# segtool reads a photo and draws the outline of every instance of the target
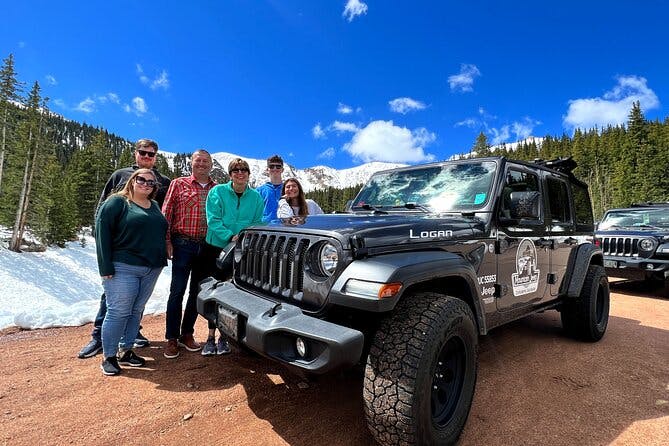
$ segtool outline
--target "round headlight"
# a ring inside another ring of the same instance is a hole
[[[645,251],[649,251],[653,249],[655,244],[653,240],[653,239],[646,238],[639,241],[639,248]]]
[[[335,246],[330,243],[326,243],[321,246],[319,252],[319,256],[318,256],[320,268],[323,273],[328,276],[332,275],[336,269],[338,262],[338,252]]]

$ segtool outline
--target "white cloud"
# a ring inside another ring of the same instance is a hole
[[[332,147],[330,147],[318,155],[317,157],[323,159],[332,159],[335,155],[336,152],[334,148]]]
[[[401,97],[389,101],[390,110],[397,113],[405,114],[410,111],[421,110],[426,108],[426,106],[423,102],[415,100],[411,98],[407,97]]]
[[[359,129],[355,124],[351,123],[343,122],[335,120],[330,126],[329,129],[331,129],[338,132],[355,132],[359,131]]]
[[[343,149],[352,155],[354,159],[364,162],[378,161],[415,163],[434,160],[434,155],[424,153],[424,146],[436,140],[436,135],[422,128],[412,131],[406,128],[395,126],[392,121],[373,121],[363,128],[356,132],[350,142],[344,145]]]
[[[107,94],[107,98],[112,102],[116,104],[120,104],[120,99],[118,95],[112,92],[111,92]]]
[[[658,97],[648,86],[646,78],[635,76],[618,76],[617,83],[612,90],[607,92],[601,97],[570,100],[567,112],[563,119],[563,126],[573,129],[578,128],[588,129],[596,127],[603,128],[609,125],[620,125],[626,123],[630,111],[634,102],[638,101],[642,109],[646,110],[658,108],[660,104]]]
[[[491,144],[496,145],[508,142],[512,135],[515,141],[520,141],[526,139],[531,136],[536,125],[540,125],[541,121],[534,120],[526,116],[522,121],[515,121],[510,124],[505,125],[498,129],[494,127],[488,128],[486,125],[487,133],[491,135]]]
[[[462,126],[470,128],[475,128],[480,125],[479,121],[473,118],[468,118],[466,119],[455,123],[454,127],[462,127]]]
[[[325,137],[325,133],[321,126],[320,122],[319,121],[312,129],[312,134],[315,139],[319,139]]]
[[[150,88],[154,90],[161,88],[165,90],[169,88],[170,84],[167,73],[164,69],[162,71],[158,77],[151,82]]]
[[[367,4],[358,0],[348,0],[342,15],[345,18],[350,22],[356,17],[367,13],[368,8]]]
[[[350,114],[353,112],[353,108],[347,105],[340,102],[339,104],[338,102],[337,112],[341,114]]]
[[[141,83],[146,84],[148,84],[150,82],[149,78],[145,75],[142,67],[140,64],[136,64],[136,71],[139,77]]]
[[[140,97],[136,97],[132,99],[133,112],[134,111],[138,116],[147,112],[148,111],[148,107],[144,99]]]
[[[535,126],[542,123],[539,121],[533,120],[526,116],[522,122],[513,122],[511,125],[511,130],[515,136],[516,140],[522,140],[527,138],[532,135]]]
[[[163,69],[157,77],[152,80],[145,73],[143,68],[141,64],[136,64],[136,72],[138,76],[141,83],[149,86],[153,90],[161,88],[166,90],[170,87],[170,83],[167,71]]]
[[[452,91],[467,92],[473,91],[473,84],[475,78],[481,75],[479,70],[474,64],[461,64],[460,73],[448,77],[449,84]]]
[[[67,108],[66,104],[65,103],[62,99],[59,98],[55,99],[54,98],[53,104],[61,108]]]
[[[48,73],[45,77],[46,83],[53,86],[57,85],[58,83],[56,79],[53,75],[49,74]]]
[[[491,144],[494,145],[500,144],[508,140],[510,136],[510,129],[509,125],[504,125],[499,129],[495,128],[491,128],[487,131],[492,135]]]
[[[96,110],[95,109],[95,101],[89,97],[80,102],[75,108],[76,111],[80,111],[86,113],[91,113]]]

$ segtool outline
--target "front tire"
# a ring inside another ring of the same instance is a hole
[[[363,392],[367,424],[377,442],[384,445],[392,444],[421,445],[448,445],[456,442],[466,422],[474,394],[477,370],[477,351],[478,335],[473,314],[467,304],[461,300],[435,293],[421,292],[405,297],[398,305],[392,316],[382,322],[374,338],[366,365]]]
[[[610,303],[610,294],[608,280],[603,267],[598,265],[590,265],[580,294],[577,299],[565,302],[561,310],[561,318],[564,330],[572,336],[585,341],[594,342],[599,341],[605,333],[608,323]]]

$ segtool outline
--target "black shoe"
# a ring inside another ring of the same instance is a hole
[[[145,359],[137,355],[131,350],[126,350],[123,354],[118,361],[120,364],[129,366],[134,367],[143,367],[146,363]]]
[[[138,331],[136,338],[134,342],[134,348],[141,348],[149,346],[150,344],[149,340]]]
[[[96,355],[102,351],[102,347],[101,340],[92,338],[88,344],[82,348],[78,354],[78,359],[83,359],[92,357]]]
[[[107,357],[100,366],[104,375],[111,376],[119,375],[121,373],[121,369],[119,365],[118,361],[116,357]]]

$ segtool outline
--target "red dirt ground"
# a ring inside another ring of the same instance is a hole
[[[101,356],[80,361],[75,354],[88,339],[91,326],[28,331],[5,330],[0,336],[0,445],[89,444],[196,445],[374,445],[365,425],[361,400],[362,377],[354,373],[340,373],[307,383],[279,366],[235,350],[229,356],[207,357],[184,351],[175,361],[162,357],[164,315],[144,318],[144,333],[153,341],[151,346],[137,351],[148,359],[148,368],[125,370],[120,377],[104,377],[99,368]],[[579,343],[563,336],[557,311],[536,315],[491,332],[480,340],[480,364],[476,393],[469,419],[460,441],[460,445],[669,445],[669,290],[644,290],[639,283],[612,284],[612,304],[608,331],[601,342],[593,344]],[[199,320],[196,330],[201,338],[206,332],[206,322]]]

